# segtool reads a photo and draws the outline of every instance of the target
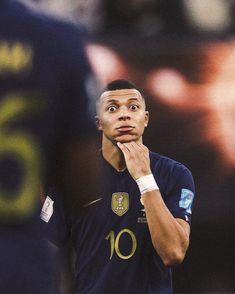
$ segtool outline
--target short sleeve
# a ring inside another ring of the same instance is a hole
[[[171,212],[174,217],[183,219],[191,225],[191,220],[193,203],[194,199],[195,191],[195,186],[193,177],[190,171],[184,166],[180,164],[177,164],[172,173],[171,178],[171,187],[166,196],[165,202],[168,208]]]
[[[62,202],[58,196],[53,189],[48,192],[41,211],[40,219],[40,223],[42,228],[43,236],[55,245],[61,247],[65,245],[69,239],[70,233],[70,227],[66,219],[66,218]]]

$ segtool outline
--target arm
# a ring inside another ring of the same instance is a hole
[[[164,203],[159,190],[155,190],[143,194],[144,200],[144,205],[151,237],[155,250],[156,250],[166,266],[171,266],[182,262],[186,253],[189,243],[190,226],[185,220],[179,219],[174,218]]]
[[[162,259],[163,263],[167,266],[171,266],[182,262],[186,253],[189,243],[190,225],[183,220],[175,218],[168,209],[163,200],[159,189],[155,187],[155,190],[143,193],[142,198],[144,205],[151,237],[153,245],[158,254]],[[118,147],[122,150],[128,170],[135,181],[141,177],[151,174],[149,154],[148,148],[141,143],[131,142],[122,144],[118,143]]]

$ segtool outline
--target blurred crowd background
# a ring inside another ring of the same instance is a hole
[[[89,38],[87,52],[100,86],[116,78],[127,78],[144,90],[150,114],[150,123],[144,138],[145,144],[152,150],[175,159],[187,165],[194,175],[196,187],[196,196],[192,223],[191,244],[184,264],[174,270],[174,283],[175,293],[235,293],[235,142],[235,0],[70,0],[23,0],[36,8],[81,24],[87,32]]]

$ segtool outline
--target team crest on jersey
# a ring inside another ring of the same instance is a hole
[[[186,212],[191,213],[192,213],[191,208],[194,196],[194,193],[190,190],[186,189],[182,189],[181,192],[181,197],[179,202],[179,206],[182,208],[186,209]]]
[[[128,211],[129,207],[129,194],[125,192],[115,192],[117,193],[113,193],[112,196],[111,207],[113,212],[119,216],[121,216],[125,214]]]

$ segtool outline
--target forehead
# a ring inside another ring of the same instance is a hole
[[[117,101],[117,102],[125,100],[136,100],[142,102],[143,102],[143,98],[139,91],[135,89],[119,89],[121,90],[117,90],[105,91],[100,97],[100,102],[103,103],[107,103],[113,101]]]

